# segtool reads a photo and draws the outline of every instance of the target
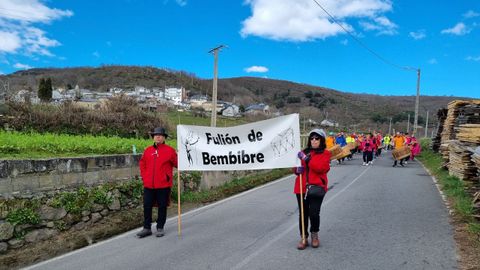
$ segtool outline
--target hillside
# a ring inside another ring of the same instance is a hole
[[[397,129],[406,129],[407,112],[410,112],[412,124],[415,100],[415,96],[384,96],[368,94],[355,94],[337,91],[332,89],[287,81],[252,77],[235,78],[219,79],[218,96],[221,100],[233,102],[246,106],[253,103],[262,102],[269,104],[273,108],[286,113],[299,112],[305,117],[320,121],[326,118],[337,121],[344,127],[378,128],[388,126],[389,118],[393,117],[393,122],[404,123],[397,125]],[[111,87],[119,87],[125,89],[131,89],[136,86],[153,87],[178,86],[183,85],[191,94],[202,93],[211,93],[212,81],[201,79],[190,73],[150,67],[126,66],[104,66],[96,68],[85,67],[67,68],[41,68],[19,71],[9,75],[0,76],[0,80],[4,82],[8,81],[10,86],[10,94],[22,89],[37,90],[39,79],[51,77],[54,87],[73,87],[77,85],[83,88],[99,91],[106,91]],[[430,122],[434,125],[437,117],[433,117],[438,109],[444,107],[457,97],[421,96],[419,124],[422,124],[426,111],[430,111]]]

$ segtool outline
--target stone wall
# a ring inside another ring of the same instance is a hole
[[[46,240],[65,230],[82,230],[87,226],[97,222],[113,212],[142,206],[143,186],[139,176],[139,162],[141,154],[135,155],[118,155],[47,159],[39,160],[0,160],[0,254],[8,250],[20,248],[26,244]],[[196,172],[193,177],[191,173],[182,173],[182,191],[196,191],[219,186],[233,179],[247,175],[252,172],[244,171],[220,171],[218,172]]]
[[[0,160],[0,198],[10,198],[20,194],[32,194],[59,189],[68,189],[83,186],[92,186],[104,183],[122,181],[134,179],[139,177],[138,162],[142,155],[139,154],[135,155],[118,155],[66,158],[47,159],[39,160]]]
[[[0,255],[12,249],[18,249],[28,244],[46,240],[64,231],[79,231],[90,225],[95,223],[114,212],[135,208],[142,206],[142,196],[143,186],[140,180],[131,180],[116,184],[110,183],[95,187],[82,187],[68,191],[59,190],[29,195],[25,195],[21,198],[0,199]]]

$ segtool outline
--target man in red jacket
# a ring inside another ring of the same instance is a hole
[[[164,235],[164,226],[166,221],[167,207],[173,183],[173,167],[177,167],[177,153],[173,148],[165,144],[165,141],[168,136],[164,128],[156,128],[150,133],[153,138],[154,144],[146,148],[139,163],[141,176],[143,181],[144,189],[144,228],[136,235],[141,238],[152,235],[151,227],[152,217],[152,210],[155,200],[158,205],[157,227],[156,236],[160,237]]]

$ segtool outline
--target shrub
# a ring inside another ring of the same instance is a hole
[[[16,209],[8,213],[6,220],[11,223],[17,225],[26,224],[30,224],[34,225],[39,223],[40,222],[40,218],[39,216],[34,209],[30,208],[19,208],[21,209]]]
[[[115,97],[107,101],[104,106],[97,109],[89,109],[81,107],[74,102],[66,102],[60,105],[48,104],[33,105],[25,103],[8,103],[9,108],[8,115],[14,117],[5,117],[0,119],[0,125],[8,124],[12,129],[20,131],[27,131],[34,130],[42,133],[46,132],[76,134],[114,135],[122,137],[148,137],[148,132],[158,126],[163,126],[170,130],[172,130],[167,121],[153,113],[147,112],[141,109],[133,98],[123,96]]]

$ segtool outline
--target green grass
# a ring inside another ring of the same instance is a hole
[[[466,183],[454,176],[449,175],[448,171],[442,168],[443,160],[440,154],[432,152],[430,145],[431,141],[428,139],[424,139],[421,141],[422,147],[422,153],[417,158],[425,165],[438,181],[444,193],[453,203],[453,207],[455,211],[461,219],[461,221],[467,223],[469,228],[469,231],[476,234],[480,237],[480,224],[472,215],[474,214],[473,199],[466,191]]]
[[[0,130],[0,159],[30,159],[60,157],[71,157],[91,155],[120,154],[132,153],[133,145],[135,145],[137,153],[142,153],[145,148],[152,144],[152,140],[140,139],[131,139],[116,137],[95,136],[89,135],[80,136],[70,135],[63,135],[48,133],[42,134],[33,132],[27,133],[13,132]],[[168,140],[167,143],[176,149],[176,140]]]

